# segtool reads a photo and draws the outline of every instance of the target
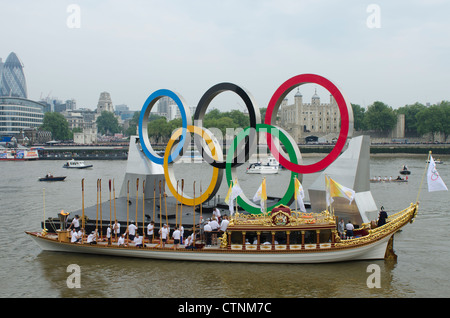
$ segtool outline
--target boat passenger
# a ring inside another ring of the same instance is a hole
[[[114,233],[116,236],[120,236],[120,222],[119,224],[117,220],[115,220],[115,222],[113,226],[114,232]]]
[[[222,222],[221,222],[219,231],[223,233],[224,232],[226,231],[229,223],[228,216],[225,215],[222,220]]]
[[[140,235],[139,237],[139,233],[136,233],[135,237],[134,238],[134,242],[136,247],[142,248],[143,246],[143,239]]]
[[[346,225],[346,234],[347,238],[351,238],[353,237],[353,233],[354,227],[350,220],[349,220],[347,224]]]
[[[81,237],[78,237],[77,231],[74,229],[72,229],[71,236],[71,243],[76,243],[80,241]]]
[[[179,228],[176,228],[173,233],[172,236],[174,240],[174,247],[176,250],[179,246],[180,242],[181,232]]]
[[[112,230],[111,232],[111,226],[109,225],[108,224],[106,236],[107,238],[108,245],[111,245],[112,239],[111,234]]]
[[[345,223],[343,219],[342,218],[338,224],[338,232],[340,237],[343,238],[344,238],[345,234]]]
[[[212,230],[212,244],[214,244],[214,246],[217,242],[217,234],[219,230],[220,226],[215,217],[213,217],[211,223],[210,221],[210,225]]]
[[[215,217],[220,223],[221,219],[221,215],[220,211],[216,206],[213,210],[213,214],[212,212],[213,217]]]
[[[132,242],[133,241],[136,234],[137,227],[134,223],[134,221],[131,221],[131,223],[128,227],[127,232],[129,236],[129,238]]]
[[[150,239],[150,236],[153,236],[154,234],[154,221],[152,221],[148,224],[147,231],[147,235]]]
[[[184,234],[184,228],[181,224],[180,226],[180,244],[183,244],[184,238],[183,240]]]
[[[204,229],[205,236],[206,242],[206,246],[209,247],[211,246],[211,243],[212,229],[209,221],[205,224]]]
[[[77,232],[80,230],[79,217],[79,215],[75,215],[74,219],[73,219],[71,224],[68,229],[71,229],[72,227],[72,225]]]
[[[386,224],[386,220],[388,216],[386,211],[385,211],[383,206],[382,205],[379,213],[379,216],[377,224],[378,227],[383,225]]]
[[[169,231],[168,230],[167,224],[164,224],[163,228],[159,230],[160,237],[161,241],[162,247],[165,247],[165,244],[167,240],[167,236],[169,235]]]
[[[122,234],[119,238],[117,243],[119,247],[120,246],[126,246],[125,241],[125,234]]]
[[[186,238],[185,243],[185,248],[188,249],[193,249],[195,248],[194,243],[194,233],[191,234],[191,235]]]
[[[91,234],[88,235],[87,242],[88,243],[91,245],[93,245],[97,244],[97,233],[96,231],[92,231]]]

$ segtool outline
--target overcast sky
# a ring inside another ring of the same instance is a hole
[[[371,1],[265,0],[197,0],[63,1],[21,1],[1,1],[0,20],[1,35],[0,56],[4,61],[10,52],[15,52],[23,63],[30,99],[38,100],[49,95],[63,100],[75,98],[79,107],[95,108],[101,91],[110,92],[114,105],[127,104],[132,110],[140,110],[147,97],[155,90],[164,88],[179,92],[186,99],[188,106],[195,106],[205,91],[216,83],[228,81],[244,87],[251,92],[260,107],[266,107],[271,96],[283,82],[293,76],[304,73],[315,73],[332,80],[342,91],[350,102],[367,106],[378,99],[395,108],[416,102],[433,103],[450,99],[450,1],[438,0]],[[76,4],[80,9],[80,28],[73,28],[73,11],[67,12],[69,4]],[[309,100],[316,86],[310,85],[301,89],[305,99]],[[375,11],[367,11],[369,4],[376,4],[381,11],[378,20]],[[237,96],[228,106],[235,108],[240,101]],[[319,87],[322,98],[329,98]]]

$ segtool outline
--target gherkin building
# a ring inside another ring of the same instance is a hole
[[[27,99],[27,89],[25,77],[23,70],[23,65],[22,63],[14,52],[11,52],[7,58],[4,64],[0,66],[0,96],[18,97]]]

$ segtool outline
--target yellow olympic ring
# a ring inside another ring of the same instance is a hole
[[[178,128],[173,134],[167,144],[164,155],[163,167],[166,183],[170,191],[182,204],[190,206],[199,205],[213,197],[218,191],[222,181],[223,173],[223,169],[213,167],[213,174],[208,188],[198,197],[192,198],[184,194],[183,191],[178,192],[176,188],[177,181],[172,168],[173,163],[169,163],[169,158],[172,146],[182,134],[183,128]],[[223,161],[223,153],[219,143],[210,131],[204,128],[201,128],[196,126],[188,125],[187,127],[187,131],[201,136],[206,143],[214,160]],[[184,144],[190,144],[190,142]]]

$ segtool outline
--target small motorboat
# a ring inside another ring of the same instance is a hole
[[[63,165],[63,168],[70,168],[81,169],[93,167],[93,165],[86,165],[84,161],[78,161],[73,159],[68,161]]]
[[[399,172],[400,174],[405,175],[410,175],[411,173],[411,171],[409,171],[407,166],[405,165],[404,164],[402,168]]]
[[[45,177],[39,178],[39,181],[63,181],[65,180],[66,176],[58,176],[46,175]]]

